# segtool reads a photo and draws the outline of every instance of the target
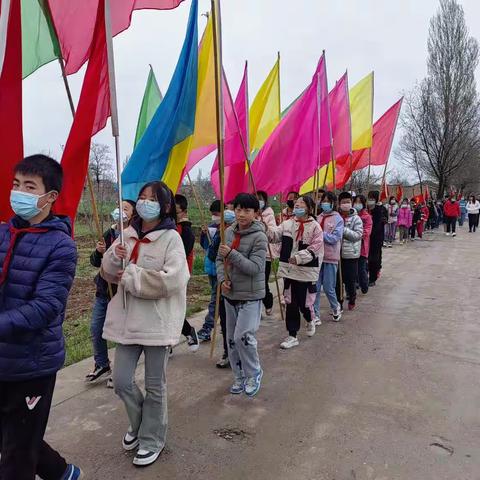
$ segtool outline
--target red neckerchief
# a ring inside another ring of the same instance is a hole
[[[46,228],[31,227],[18,229],[11,225],[9,229],[11,236],[9,246],[6,255],[4,259],[3,265],[2,272],[0,276],[0,285],[2,285],[6,280],[14,248],[19,236],[25,233],[45,233],[50,230]]]
[[[136,264],[138,260],[139,254],[140,245],[143,244],[147,244],[151,243],[151,240],[145,237],[142,239],[134,238],[135,242],[130,258],[130,262]]]
[[[305,223],[309,223],[313,221],[311,218],[305,221],[300,220],[296,218],[295,221],[300,224],[299,227],[297,234],[296,241],[303,240],[304,228]]]

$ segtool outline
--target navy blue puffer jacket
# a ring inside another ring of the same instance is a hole
[[[20,233],[15,243],[5,281],[0,286],[0,381],[20,381],[54,374],[63,366],[65,355],[64,341],[62,327],[67,299],[75,273],[77,255],[75,244],[71,237],[71,227],[69,219],[51,216],[42,223],[34,226],[46,231],[39,233]],[[11,227],[20,228],[28,228],[29,224],[16,216],[9,224],[0,224],[0,279],[11,240]]]

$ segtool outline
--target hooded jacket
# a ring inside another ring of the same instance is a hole
[[[444,213],[445,216],[449,217],[453,217],[457,218],[460,217],[460,207],[458,202],[457,201],[451,202],[451,200],[447,200],[444,205],[443,209]]]
[[[310,217],[305,223],[294,218],[282,222],[278,227],[268,230],[267,234],[270,241],[274,243],[281,243],[280,261],[278,275],[279,277],[303,282],[317,282],[320,271],[320,266],[323,260],[324,250],[323,233],[320,226],[316,220]],[[288,260],[293,257],[296,261],[296,265],[290,264]],[[302,231],[302,223],[303,223],[303,234]]]
[[[340,214],[333,210],[327,213],[324,212],[318,216],[318,222],[323,232],[324,250],[323,263],[327,263],[338,264],[340,257],[340,253],[342,242],[344,226],[344,222]]]
[[[15,229],[31,228],[29,223],[18,217],[13,218],[10,223],[0,225],[0,279],[0,321],[0,381],[22,381],[54,374],[63,366],[65,355],[64,341],[62,328],[68,295],[74,279],[77,257],[76,246],[71,237],[71,224],[68,218],[51,216],[43,222],[32,227],[38,231],[18,232],[14,243]],[[10,259],[7,267],[9,252]]]
[[[345,259],[355,259],[360,257],[363,232],[363,222],[355,209],[351,208],[348,216],[342,217],[344,220],[344,224],[342,248],[341,256]]]
[[[186,294],[187,284],[190,277],[183,243],[173,223],[167,228],[155,229],[142,235],[133,224],[124,231],[127,254],[126,266],[117,293],[109,303],[102,338],[126,345],[135,344],[149,346],[170,346],[178,343],[186,311]],[[101,274],[104,279],[113,283],[117,281],[116,275],[122,268],[122,262],[115,254],[115,247],[119,242],[118,238],[105,254],[102,261]],[[137,260],[131,257],[137,243]],[[123,304],[124,291],[126,295],[126,309]],[[141,238],[145,243],[137,242]]]
[[[413,214],[411,210],[409,204],[406,208],[402,207],[400,207],[398,215],[398,224],[399,228],[400,226],[410,228],[412,225],[413,218]]]
[[[232,248],[228,256],[224,259],[219,253],[216,262],[218,282],[222,282],[226,280],[225,269],[226,267],[228,278],[231,283],[231,290],[227,293],[222,293],[223,296],[230,300],[237,301],[250,301],[263,299],[265,296],[265,266],[267,250],[267,239],[264,227],[262,223],[258,221],[253,221],[249,228],[241,230],[236,222],[229,227],[225,233],[225,243]]]

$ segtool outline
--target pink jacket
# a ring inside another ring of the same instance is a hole
[[[372,230],[373,221],[371,216],[367,209],[363,209],[359,214],[360,217],[363,223],[363,232],[361,249],[360,256],[368,258],[369,255],[370,237]]]
[[[405,208],[403,207],[399,207],[398,215],[397,226],[401,226],[409,228],[412,226],[413,217],[413,213],[410,208],[409,206]]]
[[[333,211],[328,213],[323,213],[318,216],[317,221],[320,225],[323,231],[324,245],[324,253],[323,262],[325,263],[338,264],[340,257],[344,225],[344,220],[338,212]]]
[[[274,228],[277,226],[274,212],[271,207],[267,207],[261,214],[262,220],[267,230],[270,228]],[[277,244],[271,244],[270,242],[269,247],[270,247],[267,251],[266,260],[271,262],[272,258],[270,255],[271,251],[273,258],[279,258],[279,248]]]

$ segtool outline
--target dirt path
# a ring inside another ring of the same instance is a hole
[[[205,345],[197,354],[190,354],[180,347],[169,364],[169,402],[170,430],[167,448],[157,463],[145,470],[137,470],[131,465],[132,455],[122,452],[120,441],[128,425],[122,406],[113,393],[100,386],[85,390],[80,383],[88,365],[79,364],[61,372],[55,406],[50,422],[49,439],[69,458],[81,465],[88,479],[138,479],[363,480],[480,480],[480,324],[479,319],[480,237],[461,232],[455,240],[437,233],[428,241],[386,250],[382,278],[367,296],[359,299],[357,311],[346,314],[340,324],[324,323],[313,339],[307,339],[302,331],[300,346],[292,351],[279,351],[278,344],[286,333],[278,317],[264,320],[259,337],[265,373],[263,389],[257,398],[233,397],[226,392],[231,382],[230,372],[216,370]]]

